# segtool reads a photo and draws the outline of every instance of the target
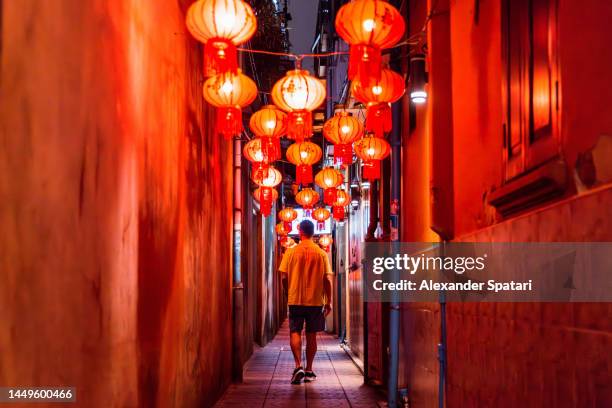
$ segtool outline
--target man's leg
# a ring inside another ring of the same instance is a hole
[[[302,349],[301,336],[301,332],[293,331],[290,334],[290,344],[292,352],[294,357],[295,363],[295,367],[301,367],[301,357]]]
[[[317,337],[316,339],[317,333],[315,332],[306,332],[306,341],[307,343],[306,348],[306,352],[307,362],[306,371],[312,371],[312,366],[315,355],[317,351]]]

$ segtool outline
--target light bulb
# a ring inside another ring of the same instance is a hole
[[[274,129],[274,128],[276,124],[274,120],[268,120],[266,123],[266,127],[269,129]]]
[[[415,91],[411,92],[410,97],[413,103],[418,104],[422,104],[426,102],[427,98],[427,92],[423,91]]]
[[[376,85],[372,87],[372,91],[375,95],[379,95],[381,94],[383,90],[381,86],[380,85]]]
[[[347,125],[343,125],[341,128],[342,133],[346,133],[345,134],[349,132],[350,131],[350,127]]]
[[[308,157],[308,153],[304,151],[302,151],[301,153],[300,151],[300,156],[302,159],[306,159]]]
[[[218,15],[217,22],[219,25],[226,29],[231,29],[235,26],[236,22],[236,16],[233,14],[226,13],[222,13]]]
[[[227,94],[231,93],[233,90],[233,85],[231,81],[230,80],[226,80],[221,87],[222,92],[226,93]]]
[[[367,151],[368,155],[372,156],[373,155],[375,154],[375,149],[372,147],[368,148]]]
[[[363,28],[366,32],[370,32],[374,29],[376,25],[374,20],[372,19],[365,19],[362,24]]]
[[[263,153],[261,151],[258,151],[255,153],[255,157],[256,161],[263,161]]]

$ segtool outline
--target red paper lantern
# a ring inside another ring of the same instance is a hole
[[[318,242],[322,249],[324,249],[326,252],[329,251],[331,244],[332,246],[333,240],[330,235],[322,235],[319,239],[319,241]]]
[[[264,152],[262,148],[262,140],[259,138],[254,138],[245,144],[243,151],[243,155],[247,160],[251,162],[252,166],[252,172],[253,174],[258,172],[265,171],[268,166],[271,162],[270,157],[267,156],[268,152]],[[259,176],[255,176],[256,178]]]
[[[315,178],[315,183],[324,190],[324,203],[328,205],[332,205],[335,200],[336,187],[340,186],[344,181],[344,177],[341,172],[337,170],[332,167],[327,167],[318,172]]]
[[[317,228],[318,230],[322,230],[325,226],[325,222],[331,215],[330,211],[324,207],[320,207],[315,209],[312,213],[312,218],[317,221]]]
[[[336,16],[335,24],[338,35],[350,44],[349,68],[348,73],[349,79],[357,78],[363,83],[370,83],[379,79],[381,74],[381,50],[393,46],[402,38],[405,28],[405,22],[398,10],[390,4],[382,0],[354,0],[341,7]]]
[[[289,146],[286,152],[286,156],[288,161],[297,166],[296,169],[296,183],[303,185],[308,184],[313,182],[312,165],[319,161],[322,156],[322,150],[318,145],[307,141],[302,142],[297,142]]]
[[[260,204],[260,211],[264,216],[268,216],[270,213],[272,204],[275,200],[273,198],[273,187],[277,186],[282,180],[282,175],[278,170],[270,166],[259,172],[253,173],[251,176],[253,181],[260,186],[259,200]]]
[[[287,230],[291,231],[292,227],[292,222],[296,219],[298,215],[297,211],[292,208],[288,207],[283,209],[278,213],[278,215],[280,220],[284,222]]]
[[[338,190],[336,193],[336,199],[334,203],[333,202],[332,212],[335,220],[340,221],[344,220],[345,214],[345,207],[350,201],[350,197],[346,191],[342,190]]]
[[[333,117],[326,121],[323,127],[323,133],[326,139],[334,144],[334,156],[335,162],[346,165],[351,165],[353,158],[352,143],[363,135],[363,127],[360,121],[348,112],[344,111],[337,111]]]
[[[254,134],[261,138],[262,142],[262,147],[266,156],[273,158],[272,161],[280,159],[281,155],[280,141],[280,137],[286,133],[286,122],[287,114],[273,105],[266,105],[251,116],[249,126]]]
[[[287,132],[290,139],[301,141],[312,136],[312,116],[311,112],[322,104],[325,99],[326,92],[324,84],[318,79],[314,77],[306,70],[295,69],[287,72],[285,76],[275,83],[271,93],[274,103],[281,109],[288,112]]]
[[[275,229],[277,236],[282,237],[286,236],[290,233],[290,229],[287,229],[285,223],[281,222],[277,224],[276,223]]]
[[[231,138],[235,135],[240,135],[243,129],[242,122],[242,114],[241,109],[254,101],[257,95],[257,88],[255,82],[247,76],[243,74],[238,69],[238,73],[225,73],[213,76],[205,81],[203,88],[204,99],[213,106],[217,107],[217,116],[216,121],[217,133],[221,134],[227,139]]]
[[[364,84],[358,80],[352,81],[352,93],[355,99],[367,105],[366,124],[366,130],[374,132],[377,137],[384,137],[384,132],[390,132],[392,128],[392,117],[390,104],[400,99],[403,95],[405,91],[405,82],[403,77],[399,74],[389,69],[383,69],[379,80],[369,84]]]
[[[390,153],[391,148],[388,142],[382,138],[374,137],[368,136],[370,137],[365,137],[356,142],[354,146],[356,155],[364,161],[363,174],[364,178],[371,180],[378,179],[380,178],[380,160],[386,158]]]
[[[206,76],[229,72],[236,72],[238,65],[236,46],[245,42],[251,38],[256,31],[257,21],[252,8],[245,2],[241,0],[198,0],[189,7],[186,17],[186,25],[191,34],[197,39],[205,44],[205,64],[204,71]]]
[[[313,207],[319,200],[319,194],[314,190],[310,188],[305,188],[298,192],[295,198],[296,202],[302,206],[305,211],[305,215],[308,216],[310,215],[310,211]]]

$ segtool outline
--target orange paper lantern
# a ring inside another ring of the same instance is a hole
[[[364,161],[363,174],[364,178],[371,180],[378,179],[380,178],[380,160],[386,158],[390,153],[391,148],[388,142],[382,138],[374,137],[368,136],[370,137],[365,137],[356,142],[354,146],[356,155]]]
[[[344,111],[337,111],[333,117],[326,121],[323,127],[323,133],[326,139],[334,144],[334,156],[335,162],[346,165],[351,165],[353,158],[352,143],[363,135],[363,127],[360,121],[348,112]]]
[[[242,123],[242,114],[241,109],[254,101],[257,95],[257,88],[255,82],[239,70],[238,73],[225,73],[213,76],[205,81],[203,88],[204,99],[213,106],[217,108],[217,116],[216,121],[217,133],[221,134],[227,139],[240,134],[243,128]]]
[[[312,136],[312,116],[311,112],[322,104],[325,99],[326,93],[325,86],[321,81],[314,77],[306,70],[295,69],[287,72],[285,76],[275,83],[271,93],[274,103],[281,109],[288,112],[288,120],[287,127],[288,137],[297,141],[301,141]]]
[[[303,185],[308,184],[313,182],[312,165],[319,161],[322,156],[322,149],[316,144],[311,142],[306,141],[302,142],[297,142],[289,146],[286,152],[286,156],[288,161],[297,166],[296,169],[296,183]]]
[[[262,215],[267,216],[270,214],[272,203],[274,202],[273,195],[274,187],[278,185],[282,180],[282,174],[278,170],[271,166],[269,166],[259,172],[256,172],[251,175],[252,179],[260,188],[259,198],[260,206],[260,211]]]
[[[278,236],[286,236],[290,233],[290,229],[287,229],[285,223],[281,222],[277,224],[276,223],[275,229]]]
[[[271,162],[271,158],[267,156],[268,152],[264,152],[262,148],[262,140],[259,138],[254,138],[245,144],[243,151],[243,155],[247,160],[251,162],[252,166],[252,173],[264,171]],[[255,176],[256,179],[259,176]]]
[[[243,0],[198,0],[189,7],[186,17],[186,25],[191,34],[197,39],[205,44],[205,64],[204,71],[206,76],[229,72],[236,72],[238,67],[236,46],[245,42],[253,36],[257,27],[257,20],[251,7]]]
[[[292,222],[296,219],[298,215],[297,211],[292,208],[288,207],[283,209],[278,213],[278,215],[280,220],[285,223],[285,226],[290,232],[292,228]]]
[[[336,195],[336,199],[333,204],[332,211],[334,218],[338,221],[342,221],[345,216],[345,207],[350,201],[350,196],[346,191],[342,190],[337,190]]]
[[[305,211],[305,215],[308,216],[310,215],[310,211],[313,207],[319,200],[319,194],[314,190],[310,188],[305,188],[298,192],[295,198],[296,202],[302,206]]]
[[[325,225],[325,221],[329,218],[331,214],[329,210],[324,207],[320,207],[315,209],[312,213],[312,218],[317,221],[317,227],[318,231],[323,229]]]
[[[278,193],[275,188],[267,187],[258,187],[253,193],[254,199],[260,203],[260,213],[265,217],[270,215],[272,203],[278,199]]]
[[[389,69],[383,69],[379,80],[369,84],[364,84],[358,80],[352,81],[352,93],[355,99],[367,105],[366,124],[366,130],[374,132],[377,137],[384,137],[384,133],[392,130],[392,117],[390,104],[400,99],[403,95],[405,91],[405,82],[403,77],[399,74]]]
[[[333,243],[333,239],[328,235],[322,235],[319,239],[319,241],[318,242],[322,249],[326,250],[324,251],[329,251],[329,249],[332,243]]]
[[[249,124],[250,128],[255,135],[261,138],[262,142],[262,147],[266,156],[273,158],[272,161],[280,158],[281,154],[280,141],[280,137],[286,133],[286,122],[287,114],[273,105],[266,105],[251,116]]]
[[[336,16],[335,25],[338,35],[350,44],[349,68],[348,73],[349,79],[357,78],[365,84],[380,79],[381,69],[381,50],[395,45],[403,36],[405,29],[405,21],[397,9],[387,2],[382,0],[354,0],[341,7]]]
[[[315,177],[315,183],[324,190],[324,197],[323,202],[331,206],[335,200],[335,196],[336,188],[344,182],[344,177],[341,172],[337,170],[332,167],[327,167],[319,172]]]

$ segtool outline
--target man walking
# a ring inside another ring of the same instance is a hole
[[[316,334],[325,329],[325,318],[331,311],[332,287],[332,269],[327,254],[316,244],[311,240],[314,233],[314,223],[308,220],[303,220],[299,225],[300,244],[284,253],[279,269],[282,274],[283,284],[288,292],[289,320],[290,332],[290,345],[295,361],[295,368],[291,380],[291,384],[298,384],[303,380],[309,382],[317,379],[312,367],[317,348]],[[301,334],[305,323],[306,329],[306,370],[302,367],[301,354],[302,347]]]

